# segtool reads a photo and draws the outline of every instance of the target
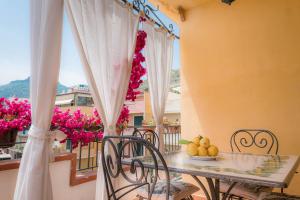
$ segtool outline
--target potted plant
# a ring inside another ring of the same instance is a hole
[[[10,100],[5,98],[0,98],[0,147],[9,147],[13,146],[16,140],[17,135],[18,131],[22,131],[29,128],[31,124],[31,120],[30,105],[27,100],[20,100],[16,98]]]

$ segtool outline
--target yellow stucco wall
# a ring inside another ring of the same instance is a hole
[[[147,123],[151,121],[155,121],[154,120],[152,116],[151,103],[149,92],[146,92],[145,90],[144,95],[145,110],[144,117],[144,121]]]
[[[181,47],[182,107],[182,138],[191,138],[200,133],[209,137],[223,151],[229,151],[229,139],[234,130],[242,128],[262,128],[271,130],[277,135],[280,145],[280,154],[300,154],[300,0],[237,0],[230,6],[222,3],[218,0],[211,0],[195,8],[186,11],[186,21],[180,23],[181,35],[180,43]],[[300,194],[300,175],[297,174],[287,192]]]
[[[90,106],[63,106],[65,107],[60,107],[60,109],[64,111],[69,110],[72,112],[76,111],[76,110],[80,109],[82,113],[86,114],[90,116],[94,115],[93,114],[94,107]]]

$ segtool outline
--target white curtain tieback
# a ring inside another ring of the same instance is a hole
[[[53,162],[55,157],[54,156],[54,152],[52,146],[53,143],[56,137],[56,133],[48,130],[39,128],[33,125],[31,125],[28,135],[30,138],[40,140],[40,141],[47,140],[49,145],[49,161],[52,162]],[[49,133],[51,132],[52,134]],[[45,133],[46,131],[46,135]]]
[[[50,137],[49,133],[48,135],[49,130],[39,128],[33,125],[31,125],[28,135],[29,136],[32,138],[42,140],[48,140]],[[47,134],[44,133],[47,132]]]

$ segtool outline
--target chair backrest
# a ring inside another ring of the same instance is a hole
[[[139,128],[134,128],[134,130],[132,134],[132,136],[137,137],[143,138],[145,140],[152,144],[157,148],[159,149],[160,141],[159,142],[159,137],[156,132],[151,129]]]
[[[159,175],[159,169],[164,173],[166,184],[166,200],[170,199],[169,198],[170,190],[170,178],[168,168],[165,161],[162,156],[158,149],[152,144],[144,139],[138,137],[128,136],[107,136],[103,138],[101,150],[102,160],[102,164],[105,180],[107,199],[110,200],[128,199],[128,195],[142,187],[144,187],[148,193],[148,199],[150,200],[154,191],[155,186],[157,183]],[[150,155],[138,157],[123,158],[123,151],[130,146],[134,146],[136,145],[140,145],[148,151]],[[115,186],[113,183],[119,178],[126,182],[125,186]],[[153,170],[150,178],[148,169],[150,165]]]
[[[253,148],[259,149],[261,153],[262,150],[264,154],[277,154],[279,146],[277,137],[270,131],[269,130],[259,129],[240,129],[233,133],[231,137],[230,142],[232,152],[248,152]]]

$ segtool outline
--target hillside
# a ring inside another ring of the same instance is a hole
[[[29,90],[30,78],[26,78],[28,79],[11,81],[10,83],[0,86],[0,97],[5,97],[7,98],[12,97],[25,98],[29,98]],[[172,88],[173,87],[180,86],[180,75],[179,70],[172,70],[171,73],[170,87]],[[59,83],[58,82],[57,91],[58,95],[59,93],[66,92],[69,88],[66,86]],[[140,87],[140,89],[148,91],[148,84],[147,80],[144,80],[144,82]]]
[[[0,86],[0,97],[5,97],[7,98],[12,97],[25,98],[29,98],[29,91],[30,79],[28,78],[24,80],[19,80],[11,81],[10,83]],[[57,89],[57,93],[61,93],[68,90],[68,87],[65,86],[59,83],[58,84]]]

